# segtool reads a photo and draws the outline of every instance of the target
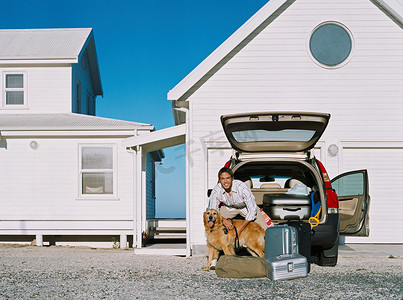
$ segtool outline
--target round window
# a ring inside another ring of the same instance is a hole
[[[352,51],[353,44],[351,35],[347,28],[337,23],[326,23],[320,25],[314,29],[309,41],[309,46],[310,52],[316,62],[326,67],[340,67],[344,63],[346,63]]]

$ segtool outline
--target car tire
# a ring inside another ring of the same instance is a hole
[[[329,266],[333,267],[337,265],[338,257],[338,238],[336,242],[330,249],[325,249],[319,252],[318,259],[318,265],[323,266]]]

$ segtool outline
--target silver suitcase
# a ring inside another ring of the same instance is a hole
[[[271,227],[266,229],[265,236],[265,258],[278,256],[285,254],[291,254],[298,253],[298,233],[296,228],[290,226],[284,225],[279,226]]]
[[[270,257],[266,258],[266,274],[270,279],[275,280],[280,280],[293,279],[297,278],[306,277],[308,273],[308,263],[306,257],[299,254],[285,254],[274,257]]]
[[[309,219],[311,212],[311,201],[309,196],[294,194],[265,194],[263,198],[263,206],[264,210],[272,219],[277,220],[300,220]]]

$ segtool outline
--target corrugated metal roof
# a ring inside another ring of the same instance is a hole
[[[67,58],[77,58],[83,46],[92,30],[91,28],[71,28],[67,29],[0,29],[0,59],[44,59]]]
[[[134,122],[112,119],[92,116],[77,114],[71,113],[73,114],[0,114],[0,131],[3,130],[102,130],[137,129],[154,130],[153,126],[149,124]]]

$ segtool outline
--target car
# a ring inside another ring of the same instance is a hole
[[[322,266],[336,266],[338,257],[339,235],[369,236],[369,205],[370,201],[367,170],[351,171],[340,175],[331,180],[323,164],[314,156],[313,149],[325,130],[329,122],[330,114],[326,113],[302,112],[257,112],[226,115],[221,116],[221,122],[226,136],[233,149],[233,153],[225,166],[233,170],[235,178],[245,181],[250,187],[257,204],[272,220],[276,224],[286,223],[293,219],[317,225],[311,229],[311,254],[314,262]],[[310,219],[314,206],[321,207],[316,219]]]

